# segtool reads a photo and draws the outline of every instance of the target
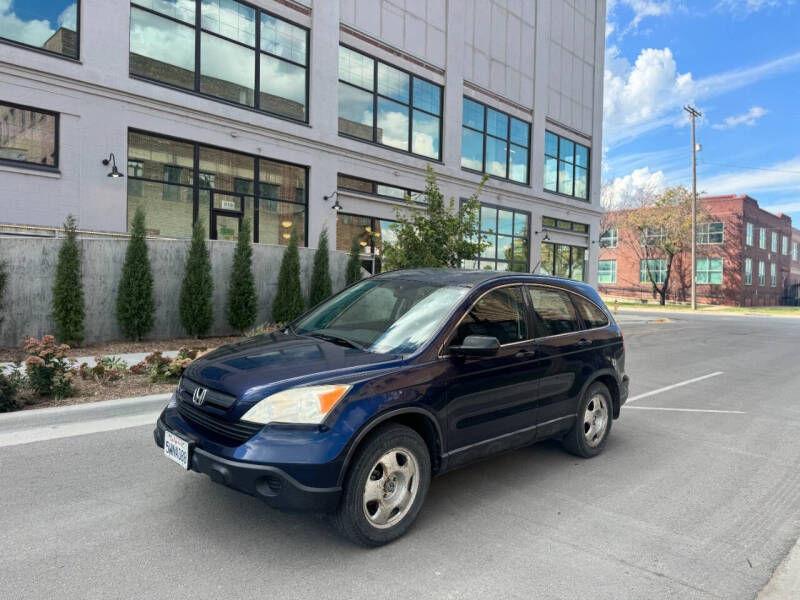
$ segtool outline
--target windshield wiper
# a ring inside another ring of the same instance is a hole
[[[323,333],[320,331],[314,331],[304,334],[309,336],[314,337],[340,345],[344,345],[356,349],[363,351],[367,351],[365,347],[358,343],[343,337],[327,333]]]

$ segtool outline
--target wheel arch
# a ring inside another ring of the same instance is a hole
[[[435,474],[441,466],[443,450],[443,440],[441,427],[434,415],[425,409],[417,407],[406,407],[392,410],[380,414],[362,426],[349,446],[344,459],[338,480],[337,485],[342,485],[354,455],[369,434],[381,425],[392,422],[407,426],[419,434],[425,442],[430,453],[432,474]]]
[[[581,392],[581,397],[592,384],[597,383],[603,383],[607,388],[611,396],[612,404],[612,410],[613,418],[616,419],[619,417],[621,407],[620,400],[620,385],[616,375],[611,369],[596,372],[585,384]]]

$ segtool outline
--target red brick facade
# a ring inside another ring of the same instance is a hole
[[[723,222],[723,243],[697,244],[697,258],[722,258],[722,284],[697,284],[697,300],[701,303],[740,306],[761,306],[778,305],[788,292],[792,281],[800,284],[800,260],[792,261],[792,242],[800,242],[800,231],[792,228],[791,219],[785,215],[774,215],[760,208],[756,200],[746,195],[727,195],[701,198],[702,208],[712,222]],[[617,247],[600,248],[599,261],[616,261],[616,283],[599,283],[600,292],[609,295],[652,299],[656,297],[649,282],[640,283],[640,260],[634,248],[633,231],[617,230]],[[668,300],[689,301],[691,294],[691,261],[690,254],[675,256],[670,277]],[[746,272],[747,258],[751,261],[751,281],[747,282]],[[763,285],[760,284],[759,267],[763,262]],[[748,224],[752,225],[752,240],[748,243]],[[774,286],[771,276],[772,264],[775,271]],[[765,248],[761,248],[762,228]],[[613,223],[613,212],[608,220]],[[773,234],[776,246],[773,252]]]

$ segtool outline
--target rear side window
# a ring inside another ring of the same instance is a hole
[[[594,303],[577,296],[573,296],[574,301],[587,329],[606,327],[609,323],[607,316]]]
[[[521,287],[507,287],[495,290],[483,296],[466,315],[458,326],[453,344],[461,344],[466,336],[473,335],[492,336],[497,338],[501,345],[529,339],[525,314],[525,307],[523,293]]]
[[[566,293],[549,288],[529,287],[528,289],[533,306],[534,314],[538,325],[541,330],[539,335],[544,336],[557,335],[576,331],[580,328],[574,306]]]

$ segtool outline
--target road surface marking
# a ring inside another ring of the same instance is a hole
[[[100,419],[29,428],[0,434],[0,447],[11,446],[30,443],[110,431],[146,425],[154,426],[161,410],[138,415]]]
[[[710,378],[723,374],[722,370],[713,373],[683,381],[648,392],[637,395],[628,399],[626,405],[643,398],[651,396],[683,386]]]
[[[623,407],[627,408],[643,410],[669,411],[684,412],[714,413],[731,414],[747,414],[742,411],[703,409],[679,408],[654,407],[632,406],[624,405]]]

